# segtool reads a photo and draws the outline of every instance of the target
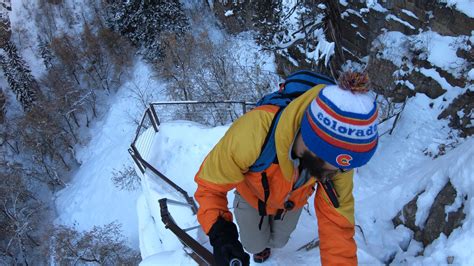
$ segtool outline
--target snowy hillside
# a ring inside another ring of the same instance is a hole
[[[57,220],[58,223],[76,227],[81,230],[89,230],[95,226],[107,224],[116,221],[120,222],[124,234],[127,238],[131,246],[138,248],[138,223],[136,213],[136,201],[140,192],[121,190],[112,183],[113,172],[121,169],[125,166],[132,166],[133,162],[127,150],[135,135],[135,127],[133,120],[142,110],[143,106],[137,105],[133,99],[134,95],[132,88],[138,84],[148,89],[147,93],[158,94],[159,83],[150,78],[151,73],[147,65],[137,64],[132,79],[122,87],[120,92],[111,100],[113,104],[104,119],[93,126],[88,133],[92,138],[87,146],[78,150],[77,155],[81,162],[81,166],[75,174],[73,181],[64,189],[57,194],[56,206],[59,216]]]

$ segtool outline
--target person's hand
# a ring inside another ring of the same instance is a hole
[[[249,265],[250,261],[250,257],[244,250],[242,245],[238,239],[238,234],[236,225],[232,222],[230,222],[221,217],[219,217],[215,224],[211,228],[208,235],[210,239],[210,242],[213,247],[213,253],[216,265],[223,266],[228,266],[233,259],[237,259],[241,261],[242,265]]]

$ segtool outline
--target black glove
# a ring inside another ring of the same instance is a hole
[[[221,266],[228,266],[231,260],[235,258],[241,261],[243,265],[249,265],[250,260],[250,256],[245,252],[242,245],[238,239],[238,233],[236,225],[232,222],[230,222],[221,217],[219,217],[215,224],[211,228],[208,234],[210,242],[213,247],[213,253],[216,265]]]

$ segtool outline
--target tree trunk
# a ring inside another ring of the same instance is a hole
[[[77,142],[78,144],[78,140],[75,134],[74,133],[74,129],[73,129],[71,124],[69,120],[66,115],[63,115],[63,116],[66,121],[69,128],[69,131],[71,132],[69,132],[72,136],[76,144]]]

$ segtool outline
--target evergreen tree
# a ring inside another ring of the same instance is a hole
[[[189,24],[187,19],[178,0],[133,0],[129,1],[113,0],[107,0],[107,17],[108,25],[116,31],[130,39],[133,44],[140,48],[141,52],[146,59],[153,61],[158,59],[163,55],[161,41],[161,37],[163,33],[172,32],[180,35],[188,30]]]
[[[47,42],[40,38],[38,38],[38,44],[39,52],[44,64],[46,69],[49,70],[51,69],[53,65],[52,61],[54,60],[54,56],[51,50],[50,46]]]
[[[26,111],[30,110],[38,96],[39,91],[39,87],[30,70],[25,61],[20,57],[14,44],[9,41],[3,45],[3,51],[0,51],[0,65],[1,65],[10,88],[16,95],[24,110]]]
[[[6,96],[3,90],[3,88],[0,88],[0,124],[3,124],[5,120],[6,110]]]

